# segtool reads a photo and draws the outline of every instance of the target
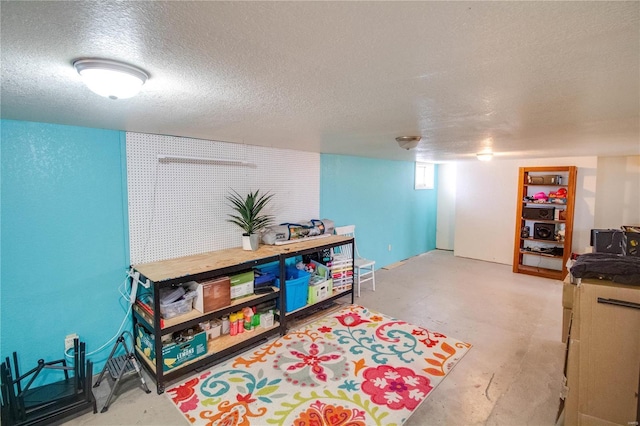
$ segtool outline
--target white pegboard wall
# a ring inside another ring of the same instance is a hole
[[[275,223],[300,221],[319,217],[320,154],[314,153],[179,137],[128,132],[126,138],[129,212],[130,252],[132,265],[217,250],[241,245],[241,231],[237,226],[227,222],[228,214],[232,213],[225,196],[233,189],[242,195],[251,190],[268,191],[275,194],[267,212],[275,216]],[[158,154],[238,160],[249,162],[255,166],[213,163],[194,160],[158,161]]]

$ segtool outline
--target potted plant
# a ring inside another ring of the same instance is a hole
[[[254,192],[249,192],[244,198],[233,189],[231,194],[226,197],[231,203],[231,206],[237,214],[229,214],[230,219],[226,220],[237,225],[243,230],[243,241],[242,246],[244,250],[257,250],[259,245],[259,231],[270,225],[274,219],[273,216],[261,213],[273,197],[273,194],[266,193],[260,194],[258,189]]]

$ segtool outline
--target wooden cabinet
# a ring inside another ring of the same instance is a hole
[[[566,264],[571,255],[577,169],[574,165],[559,167],[522,167],[519,171],[518,196],[515,230],[513,272],[534,275],[561,280],[567,275]]]
[[[288,319],[299,318],[321,308],[336,299],[350,295],[352,304],[354,296],[352,288],[333,293],[327,298],[283,315],[284,309],[277,313],[272,327],[259,327],[235,336],[223,335],[207,342],[205,353],[166,371],[163,356],[163,339],[174,333],[194,328],[204,321],[215,320],[246,307],[277,300],[281,308],[286,304],[286,284],[279,289],[274,287],[272,293],[251,295],[230,301],[230,305],[205,314],[195,310],[164,320],[157,311],[138,301],[133,306],[133,324],[136,331],[140,328],[149,336],[146,350],[136,343],[136,353],[142,364],[156,380],[158,393],[164,392],[166,383],[194,371],[222,361],[252,346],[262,343],[268,338],[286,332]],[[320,252],[342,245],[353,245],[353,237],[330,236],[329,237],[277,246],[262,246],[256,251],[247,251],[236,248],[132,266],[132,271],[139,281],[147,286],[155,307],[160,306],[160,290],[181,285],[193,281],[199,282],[223,276],[250,271],[257,266],[278,262],[281,276],[285,276],[285,265],[288,258]]]

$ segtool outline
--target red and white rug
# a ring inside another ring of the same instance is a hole
[[[352,305],[281,337],[252,352],[227,361],[166,390],[166,394],[191,423],[198,425],[344,425],[403,424],[417,407],[422,403],[471,347],[469,344],[356,305]]]

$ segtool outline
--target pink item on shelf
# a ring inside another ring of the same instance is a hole
[[[546,200],[547,199],[547,195],[543,192],[539,192],[535,194],[534,194],[533,198],[536,199],[542,200]]]

